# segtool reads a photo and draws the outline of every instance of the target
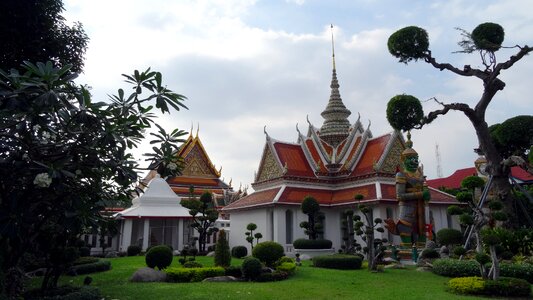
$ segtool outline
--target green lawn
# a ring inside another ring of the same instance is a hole
[[[305,261],[303,266],[299,267],[296,274],[288,280],[277,282],[260,283],[246,282],[216,283],[132,283],[128,281],[135,270],[145,266],[143,256],[111,259],[112,270],[100,273],[90,274],[93,279],[92,285],[98,287],[106,299],[148,299],[152,300],[167,299],[311,299],[356,299],[360,300],[369,299],[429,299],[433,300],[444,299],[488,299],[479,297],[454,295],[445,291],[445,284],[449,279],[427,272],[420,272],[412,268],[401,270],[386,270],[382,273],[370,273],[366,269],[351,271],[332,270],[312,267],[309,262]],[[72,283],[80,285],[86,275],[81,275],[76,277],[65,276],[61,278],[62,283]],[[213,257],[198,257],[196,260],[208,267],[213,264]],[[232,259],[232,265],[240,265],[241,260]],[[176,256],[171,266],[179,266]]]

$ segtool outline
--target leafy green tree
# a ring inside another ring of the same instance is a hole
[[[508,119],[500,124],[495,124],[489,127],[490,132],[492,139],[500,153],[504,157],[508,157],[512,155],[520,156],[526,161],[528,160],[526,154],[533,143],[533,116],[529,115],[521,115]]]
[[[207,237],[212,234],[218,231],[214,224],[218,217],[218,211],[214,208],[213,201],[213,196],[210,192],[206,192],[201,195],[199,200],[194,198],[190,199],[182,200],[181,204],[185,207],[189,209],[189,212],[192,217],[192,222],[191,227],[198,232],[198,250],[204,254],[206,251]]]
[[[512,216],[513,209],[510,194],[511,188],[507,177],[509,170],[502,164],[503,157],[491,137],[489,128],[486,122],[486,112],[495,95],[505,87],[505,83],[498,77],[502,72],[510,68],[533,50],[530,46],[515,46],[510,48],[516,48],[517,52],[506,60],[498,63],[495,54],[502,46],[504,35],[503,28],[497,24],[491,23],[484,23],[477,26],[471,34],[462,29],[463,40],[458,44],[464,49],[460,52],[469,53],[478,52],[482,60],[482,68],[477,68],[467,65],[460,68],[447,63],[440,63],[433,57],[429,47],[427,32],[421,28],[412,26],[401,29],[391,35],[388,41],[389,52],[403,63],[420,60],[429,64],[440,71],[446,70],[462,77],[471,77],[479,79],[482,83],[483,91],[477,103],[472,108],[468,103],[474,101],[447,103],[434,99],[442,108],[430,112],[420,119],[417,124],[412,124],[412,114],[403,115],[404,119],[390,124],[397,130],[419,129],[433,121],[438,117],[446,114],[451,111],[458,111],[463,113],[471,123],[475,130],[478,139],[480,151],[485,155],[488,163],[487,168],[490,174],[494,176],[494,184],[496,192],[501,199],[505,199],[505,211]],[[517,225],[516,218],[512,218],[509,225],[513,226]]]
[[[230,266],[231,262],[231,254],[228,241],[227,239],[225,230],[220,230],[218,234],[219,236],[216,244],[215,253],[215,258],[214,258],[216,266],[220,266],[226,268]]]
[[[80,23],[76,23],[71,26],[65,24],[65,20],[60,14],[65,10],[61,0],[2,0],[0,4],[0,47],[0,68],[7,70],[14,68],[19,68],[24,61],[39,62],[53,61],[55,67],[61,67],[72,64],[71,72],[82,72],[84,56],[89,39]]]
[[[263,237],[261,233],[257,232],[255,233],[253,232],[257,229],[257,225],[254,223],[249,223],[246,228],[247,230],[247,232],[245,232],[246,238],[246,240],[251,246],[252,251],[254,247],[254,239],[256,242],[256,244],[258,244],[260,239]]]
[[[150,101],[157,100],[159,111],[168,112],[169,105],[179,110],[185,97],[162,87],[162,74],[148,70],[124,78],[133,85],[133,92],[126,97],[124,90],[118,89],[118,96],[113,96],[110,103],[93,101],[90,92],[83,86],[77,86],[73,81],[76,76],[70,70],[70,65],[58,68],[48,63],[25,63],[22,67],[24,74],[12,69],[9,73],[0,69],[0,242],[4,256],[10,258],[3,261],[1,268],[7,274],[17,274],[22,256],[28,251],[42,258],[54,271],[44,277],[42,288],[46,289],[56,287],[61,267],[57,258],[74,246],[79,235],[87,228],[96,228],[105,218],[101,213],[109,204],[129,200],[139,179],[137,172],[141,170],[131,152],[144,137],[144,130],[150,129],[155,119]],[[153,164],[165,166],[177,163],[174,156],[156,156],[150,158]],[[177,130],[161,144],[171,144],[177,149],[182,131]],[[179,167],[171,171],[177,175],[180,171]],[[17,281],[7,277],[6,282]]]
[[[301,206],[302,212],[308,216],[308,221],[304,221],[299,224],[300,227],[305,229],[305,234],[308,235],[310,240],[316,240],[319,234],[322,233],[322,225],[319,218],[320,206],[317,200],[311,196],[306,196],[303,200]]]

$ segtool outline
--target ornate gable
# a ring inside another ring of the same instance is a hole
[[[260,182],[283,176],[283,170],[273,152],[267,141],[264,149],[263,156],[256,178],[255,182]]]
[[[379,171],[384,173],[388,173],[395,174],[398,166],[400,162],[400,158],[401,154],[405,147],[398,134],[394,133],[385,151],[385,152],[377,166]]]
[[[190,176],[202,177],[211,178],[220,178],[220,171],[217,171],[211,161],[198,137],[193,138],[192,134],[185,143],[179,150],[179,155],[183,157],[184,163],[184,168],[181,175]]]

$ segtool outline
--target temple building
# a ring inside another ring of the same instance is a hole
[[[231,246],[248,245],[245,234],[247,223],[255,223],[264,240],[275,241],[285,246],[286,253],[292,252],[292,243],[295,239],[307,237],[299,226],[300,222],[307,221],[307,215],[303,214],[301,208],[302,200],[308,195],[313,197],[319,202],[323,216],[323,238],[331,240],[335,249],[340,249],[342,242],[342,225],[341,216],[344,210],[354,208],[359,203],[365,203],[371,207],[373,217],[398,219],[398,204],[395,187],[395,177],[400,161],[400,155],[406,147],[402,134],[396,131],[374,136],[370,129],[370,123],[365,127],[358,118],[352,125],[348,118],[352,113],[344,104],[340,95],[335,64],[334,54],[330,99],[321,115],[324,121],[321,127],[316,127],[308,121],[308,127],[305,135],[296,127],[297,141],[293,143],[276,140],[265,131],[266,140],[258,169],[252,184],[254,192],[222,208],[223,212],[230,215],[232,232],[229,240]],[[435,230],[447,227],[460,228],[457,220],[448,215],[446,209],[449,205],[457,203],[453,196],[430,187],[429,218]],[[396,244],[400,244],[399,238],[385,231],[382,237],[387,237]],[[355,195],[364,195],[361,201],[355,200]]]

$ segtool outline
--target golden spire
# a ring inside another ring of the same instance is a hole
[[[333,25],[331,23],[331,32],[332,48],[332,57],[333,67],[334,71],[336,69],[335,62],[334,44]]]

